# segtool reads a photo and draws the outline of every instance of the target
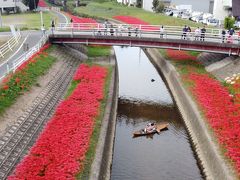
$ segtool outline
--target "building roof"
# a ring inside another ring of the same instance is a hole
[[[240,16],[240,1],[238,0],[232,0],[232,10],[233,16]]]

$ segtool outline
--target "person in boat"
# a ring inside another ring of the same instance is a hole
[[[151,133],[156,131],[156,124],[154,123],[148,123],[145,128],[144,131],[146,133]]]

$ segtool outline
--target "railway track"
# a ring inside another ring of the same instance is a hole
[[[32,106],[25,112],[23,116],[19,117],[17,121],[14,125],[10,126],[4,135],[0,139],[0,179],[6,179],[7,177],[13,170],[17,164],[28,152],[31,147],[34,143],[46,123],[51,117],[58,103],[63,97],[64,93],[68,86],[69,82],[70,82],[79,62],[73,59],[69,60],[69,56],[68,57],[64,56],[63,58],[68,60],[64,60],[64,63],[53,79],[34,101]]]

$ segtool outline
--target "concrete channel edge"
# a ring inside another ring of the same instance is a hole
[[[105,107],[104,119],[103,117],[100,133],[96,150],[95,157],[92,164],[89,179],[92,180],[108,180],[110,179],[112,160],[115,134],[116,120],[117,113],[118,95],[118,68],[117,66],[115,54],[111,54],[111,59],[114,63],[109,91],[106,108]]]
[[[191,97],[185,89],[180,77],[173,65],[172,65],[167,61],[163,58],[157,49],[149,49],[144,49],[145,53],[164,79],[167,85],[170,90],[176,104],[181,114],[183,119],[192,142],[193,147],[198,159],[204,175],[206,179],[217,180],[232,180],[237,179],[233,169],[229,163],[225,160],[221,154],[220,148],[216,142],[216,140],[212,134],[200,113],[195,102],[193,101]]]

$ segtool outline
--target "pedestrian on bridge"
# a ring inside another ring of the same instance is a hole
[[[107,35],[108,25],[108,21],[107,19],[104,23],[104,35]]]
[[[164,32],[165,31],[164,28],[163,24],[160,28],[160,38],[163,38]]]
[[[131,34],[131,27],[129,25],[128,30],[128,35],[130,38]]]
[[[137,38],[139,31],[137,27],[136,26],[135,31],[135,35]]]
[[[204,25],[203,28],[201,30],[201,34],[200,41],[205,41],[205,36],[206,30]]]
[[[51,23],[51,27],[52,33],[52,35],[55,29],[55,23],[53,19],[52,19]]]
[[[186,35],[188,30],[187,26],[185,25],[182,31],[182,38],[180,38],[185,40],[186,39]]]
[[[42,32],[42,35],[45,36],[46,29],[45,28],[44,23],[41,28]]]
[[[112,37],[114,35],[114,31],[112,23],[110,27],[110,33]]]
[[[121,37],[122,35],[123,28],[122,25],[119,25],[117,29],[118,29],[118,33]]]
[[[225,29],[222,29],[221,36],[222,34],[222,43],[224,43],[225,39],[226,33]]]
[[[240,29],[238,32],[238,44],[240,44]]]
[[[199,41],[200,35],[200,33],[201,31],[199,27],[196,29],[195,30],[195,40]]]
[[[187,40],[190,40],[191,33],[191,29],[189,25],[187,28],[187,30],[186,34]]]

